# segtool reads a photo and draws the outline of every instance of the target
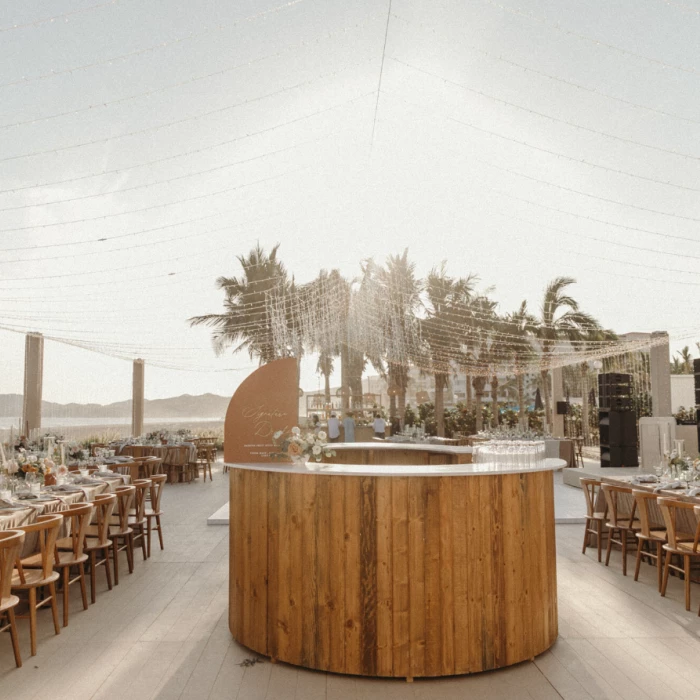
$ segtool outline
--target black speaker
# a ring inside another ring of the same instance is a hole
[[[632,394],[632,378],[630,374],[612,373],[599,374],[599,430],[602,467],[638,467],[637,426],[636,414],[633,409]]]
[[[556,404],[556,409],[557,415],[567,415],[569,412],[569,403],[565,401],[557,401]]]

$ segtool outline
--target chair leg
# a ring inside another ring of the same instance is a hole
[[[660,592],[661,589],[662,581],[663,557],[663,551],[661,542],[657,542],[656,546],[657,562],[657,588]]]
[[[621,537],[622,547],[622,564],[623,576],[627,576],[627,536],[628,532],[624,531]]]
[[[113,589],[112,577],[110,559],[109,554],[110,554],[108,546],[103,550],[104,556],[104,563],[106,574],[107,581],[109,590]]]
[[[69,594],[70,566],[64,566],[63,569],[63,625],[65,628],[68,624],[69,618]]]
[[[12,608],[6,610],[10,627],[10,632],[14,656],[17,668],[22,667],[22,663],[19,644],[14,609]]]
[[[163,542],[162,528],[161,526],[160,515],[157,515],[156,518],[157,530],[158,532],[160,547],[162,551],[164,549]]]
[[[686,610],[689,611],[690,609],[691,596],[690,587],[690,557],[683,555],[684,565],[684,577],[685,599]]]
[[[661,590],[660,592],[662,597],[665,597],[670,570],[671,554],[670,552],[666,552],[664,564],[664,568],[662,584]]]
[[[119,549],[116,537],[114,537],[112,541],[113,542],[112,547],[113,558],[114,568],[114,585],[119,585]]]
[[[614,530],[610,528],[608,530],[608,538],[606,554],[605,565],[606,567],[609,566],[609,562],[611,553],[612,546],[612,542]]]
[[[597,546],[598,562],[601,563],[602,549],[602,544],[603,524],[601,520],[597,520]]]
[[[151,555],[151,548],[152,526],[152,518],[148,516],[147,521],[147,543],[148,559]]]
[[[91,594],[91,603],[94,604],[96,603],[96,551],[90,551],[90,572]]]
[[[36,617],[37,613],[36,602],[36,588],[29,588],[29,609],[30,631],[30,638],[31,656],[35,656],[37,647],[36,640],[37,632]]]
[[[134,559],[133,548],[134,540],[133,531],[126,537],[127,547],[127,556],[129,571],[130,574],[133,573],[134,567]]]
[[[641,563],[642,558],[643,548],[640,543],[637,548],[635,566],[634,581],[638,581],[638,579]]]
[[[58,606],[56,597],[56,593],[55,582],[49,583],[49,590],[51,598],[51,606],[54,625],[55,632],[56,636],[60,634],[60,626],[59,621]]]
[[[79,566],[80,586],[83,605],[84,610],[88,610],[88,605],[86,583],[85,578],[84,563],[80,563]]]
[[[140,536],[143,558],[145,562],[149,556],[147,552],[146,541],[146,534],[144,525],[142,524],[140,527]]]
[[[589,546],[591,533],[589,532],[589,528],[591,525],[591,519],[587,518],[586,519],[584,533],[584,537],[582,550],[582,554],[585,554],[587,547]]]

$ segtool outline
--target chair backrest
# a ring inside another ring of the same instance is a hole
[[[24,532],[20,530],[6,530],[0,532],[0,602],[5,598],[9,597],[11,593],[11,586],[12,574],[16,561],[19,557],[26,536]]]
[[[134,508],[132,514],[135,518],[136,522],[141,522],[145,520],[146,498],[147,493],[150,492],[151,486],[151,479],[138,479],[133,482],[133,484],[136,489]]]
[[[634,520],[636,509],[636,502],[632,496],[632,489],[628,487],[621,487],[603,483],[601,487],[605,497],[607,507],[608,517],[612,525],[626,527]]]
[[[158,474],[162,474],[162,469],[163,459],[156,456],[149,456],[140,463],[139,476],[145,478],[151,478],[151,476]]]
[[[90,446],[90,455],[94,457],[96,453],[96,449],[107,448],[107,445],[102,443],[92,443]]]
[[[168,463],[172,466],[183,466],[189,463],[190,448],[187,446],[173,446],[168,448],[167,457]]]
[[[34,523],[16,528],[22,530],[27,534],[36,533],[41,559],[42,578],[45,579],[49,577],[53,570],[55,545],[60,527],[63,521],[62,515],[58,514],[50,515],[39,515]],[[25,582],[23,570],[20,558],[18,557],[16,563],[21,582]]]
[[[658,499],[658,495],[651,492],[639,490],[633,490],[633,494],[637,508],[637,514],[640,522],[641,530],[641,534],[646,537],[651,537],[651,516],[649,507],[652,503],[656,503]]]
[[[592,518],[596,508],[596,504],[601,488],[601,481],[595,479],[581,478],[580,483],[582,489],[586,500],[587,516]]]
[[[131,484],[126,486],[115,487],[114,494],[117,498],[117,509],[119,521],[119,532],[125,532],[128,528],[128,521],[129,515],[134,505],[134,501],[136,494],[136,488]]]
[[[93,502],[95,510],[95,523],[97,527],[97,545],[105,545],[109,539],[109,526],[112,515],[117,502],[117,497],[114,493],[97,495]]]
[[[67,505],[66,509],[60,512],[64,520],[70,521],[70,536],[73,548],[73,554],[75,559],[79,558],[83,553],[86,532],[91,520],[94,509],[93,503],[77,503]],[[57,560],[58,563],[58,552],[56,552]]]
[[[150,492],[151,509],[156,512],[160,511],[160,503],[162,492],[162,490],[167,479],[167,475],[163,474],[152,475],[150,479],[151,483]]]
[[[668,497],[658,497],[657,503],[662,513],[666,527],[667,539],[671,548],[676,549],[678,544],[678,537],[680,533],[678,526],[678,516],[680,511],[690,511],[695,517],[695,507],[692,503]],[[695,548],[697,551],[698,537],[698,530],[700,523],[695,528]]]

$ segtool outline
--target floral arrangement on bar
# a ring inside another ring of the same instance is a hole
[[[6,469],[9,475],[24,479],[30,474],[35,474],[39,476],[45,477],[53,473],[56,464],[49,457],[41,458],[34,454],[27,453],[26,451],[21,449],[14,459],[6,462]]]
[[[337,453],[326,444],[327,436],[323,430],[317,433],[309,432],[302,436],[300,427],[294,427],[290,430],[276,431],[273,436],[273,442],[281,451],[270,455],[276,458],[282,458],[287,457],[296,462],[312,459],[319,463],[323,457],[334,457]]]

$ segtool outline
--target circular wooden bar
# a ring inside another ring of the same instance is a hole
[[[322,465],[317,472],[295,464],[230,464],[230,629],[235,639],[256,652],[295,665],[338,673],[409,678],[463,674],[500,668],[536,657],[552,645],[558,633],[553,490],[552,470],[563,466],[562,460],[548,460],[544,469],[511,472],[487,465],[424,466]]]
[[[472,448],[467,446],[458,446],[422,443],[396,443],[388,441],[377,440],[372,442],[335,443],[330,445],[336,453],[334,457],[324,459],[326,463],[343,464],[406,465],[410,466],[471,463]]]

